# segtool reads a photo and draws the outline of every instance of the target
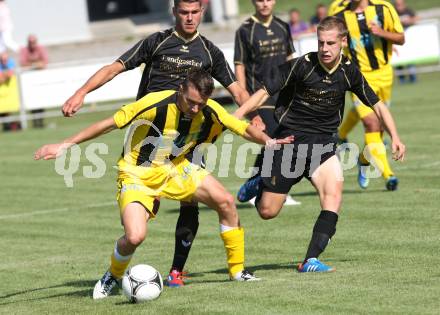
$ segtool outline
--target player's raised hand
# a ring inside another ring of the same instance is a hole
[[[274,139],[276,140],[276,144],[288,144],[293,142],[294,141],[294,137],[295,136],[291,135],[284,138],[280,139]]]
[[[57,144],[48,144],[41,147],[34,153],[34,159],[37,160],[43,159],[45,160],[54,159],[59,155],[62,153],[63,149],[67,147],[67,144],[63,143],[59,143]]]
[[[269,149],[273,148],[277,145],[285,144],[289,144],[293,142],[294,141],[294,137],[293,135],[280,139],[271,139],[266,141],[266,148],[270,148]]]
[[[403,161],[405,156],[406,150],[406,148],[404,144],[399,140],[393,140],[392,143],[392,151],[393,159],[397,161]]]
[[[71,117],[80,109],[83,104],[85,96],[86,95],[78,91],[70,97],[63,105],[62,110],[63,114],[67,117]]]

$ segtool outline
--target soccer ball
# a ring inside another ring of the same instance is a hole
[[[151,266],[144,264],[140,264],[134,266],[127,270],[122,280],[122,287],[124,294],[129,300],[130,302],[137,303],[153,300],[159,297],[163,289],[163,283],[162,278],[160,274],[156,269]]]

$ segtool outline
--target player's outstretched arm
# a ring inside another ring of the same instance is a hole
[[[111,64],[105,66],[100,69],[93,75],[89,78],[85,84],[81,87],[63,104],[62,111],[65,117],[69,117],[73,116],[81,107],[83,105],[84,99],[87,94],[103,85],[111,80],[120,73],[124,71],[124,67],[121,63],[116,61]]]
[[[241,119],[247,114],[256,110],[268,99],[269,95],[265,89],[261,89],[256,92],[239,108],[234,112],[234,116],[235,116],[240,119]]]
[[[243,135],[244,138],[250,141],[267,146],[268,147],[272,147],[278,144],[288,144],[293,142],[294,140],[294,136],[289,136],[282,139],[273,139],[268,136],[268,135],[257,128],[255,126],[249,125]]]
[[[79,144],[88,140],[96,138],[103,134],[104,134],[113,130],[117,127],[114,120],[113,116],[106,119],[93,124],[85,129],[61,142],[62,143],[44,145],[37,150],[34,155],[34,160],[45,159],[43,160],[55,159],[58,155],[62,153],[62,150],[70,147],[75,144]]]
[[[240,81],[237,81],[233,83],[227,88],[233,97],[235,102],[237,103],[239,107],[242,107],[249,98],[249,94],[245,88],[238,82]],[[265,128],[264,122],[262,120],[257,111],[253,110],[255,111],[247,111],[245,114],[250,120],[252,124],[261,130],[264,130]]]
[[[392,150],[394,160],[399,160],[403,161],[404,159],[406,149],[404,144],[400,140],[395,122],[387,106],[381,101],[374,105],[374,110],[379,119],[382,123],[391,137],[392,139]]]

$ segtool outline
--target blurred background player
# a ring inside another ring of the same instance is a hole
[[[37,70],[46,69],[48,62],[48,55],[45,47],[39,44],[36,35],[32,34],[27,37],[27,45],[20,49],[19,58],[21,68],[25,70]],[[33,119],[33,128],[44,128],[44,121],[42,117]],[[45,109],[36,109],[31,111],[32,114],[37,114],[42,115]]]
[[[100,69],[66,101],[63,107],[63,113],[67,116],[72,116],[80,109],[87,94],[103,85],[122,72],[133,69],[145,64],[136,99],[140,99],[148,93],[163,90],[177,90],[191,68],[200,68],[206,70],[229,91],[238,105],[243,104],[249,97],[248,92],[239,85],[221,50],[197,31],[198,27],[202,18],[203,8],[201,0],[174,0],[173,14],[175,18],[175,27],[155,33],[140,41],[114,62]],[[182,272],[198,229],[199,223],[198,219],[199,209],[197,203],[185,203],[181,204],[180,214],[176,226],[174,257],[167,284],[174,287],[183,286]],[[253,124],[262,128],[262,120],[257,114],[252,120]]]
[[[318,24],[328,15],[328,11],[327,6],[321,3],[320,3],[316,6],[315,15],[310,18],[310,31],[312,32],[316,32]]]
[[[415,25],[419,19],[415,11],[408,7],[404,0],[395,0],[394,2],[395,8],[398,14],[403,27],[405,29],[410,26]],[[415,65],[409,65],[405,66],[399,66],[395,69],[402,70],[406,70],[408,73],[408,83],[415,83],[417,79],[416,73],[416,69]],[[407,82],[406,75],[404,74],[399,74],[398,76],[400,84]]]
[[[269,75],[272,69],[280,65],[293,58],[295,50],[294,50],[290,32],[289,25],[277,17],[273,15],[273,11],[275,4],[275,0],[252,0],[255,10],[255,14],[246,20],[236,32],[235,39],[235,49],[234,53],[235,73],[240,85],[250,93],[254,93],[261,88],[260,82]],[[259,108],[258,112],[262,119],[265,125],[267,134],[271,136],[279,125],[274,116],[275,105],[279,95],[275,95],[266,101],[266,103]],[[286,201],[286,205],[296,205],[301,204],[288,195]],[[259,155],[256,162],[256,167],[261,167],[262,155]]]
[[[388,105],[390,104],[393,78],[393,70],[391,64],[392,48],[393,44],[402,45],[405,40],[403,29],[398,16],[394,8],[389,2],[380,0],[354,0],[350,1],[338,1],[330,7],[334,10],[328,13],[334,15],[345,21],[348,29],[348,47],[344,50],[346,55],[358,66],[371,87],[383,102]],[[359,163],[358,182],[361,188],[367,188],[369,183],[367,172],[371,160],[380,171],[386,182],[386,189],[392,191],[398,188],[398,180],[391,168],[387,159],[386,149],[383,143],[381,132],[381,124],[372,109],[362,103],[359,98],[353,95],[354,107],[348,113],[339,129],[339,137],[342,142],[346,141],[348,134],[361,118],[365,131],[365,142],[370,158],[366,158],[364,154],[360,154]]]
[[[299,9],[295,8],[292,8],[289,12],[289,23],[290,31],[292,38],[292,39],[296,40],[297,39],[302,35],[310,32],[310,28],[307,22],[306,22],[301,19],[301,15]]]

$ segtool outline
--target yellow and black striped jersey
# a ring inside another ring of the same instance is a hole
[[[159,166],[174,158],[184,156],[201,144],[214,142],[224,129],[228,129],[239,135],[243,135],[249,124],[231,115],[219,104],[212,99],[208,99],[207,103],[199,113],[193,118],[186,117],[177,106],[178,92],[171,90],[150,93],[134,103],[124,106],[114,114],[114,121],[118,128],[130,127],[125,138],[122,157],[129,165],[144,166]]]
[[[370,25],[373,21],[386,31],[397,33],[403,33],[403,28],[396,10],[390,2],[381,0],[369,0],[368,6],[363,12],[357,13],[350,9],[350,1],[337,0],[330,6],[329,15],[334,15],[344,20],[349,31],[348,42],[348,46],[344,52],[353,62],[359,66],[362,72],[377,70],[387,65],[389,66],[392,53],[392,43],[386,39],[373,35],[370,31]]]
[[[328,11],[328,15],[335,15],[335,13],[340,11],[344,9],[351,1],[352,0],[334,0],[329,6]]]

